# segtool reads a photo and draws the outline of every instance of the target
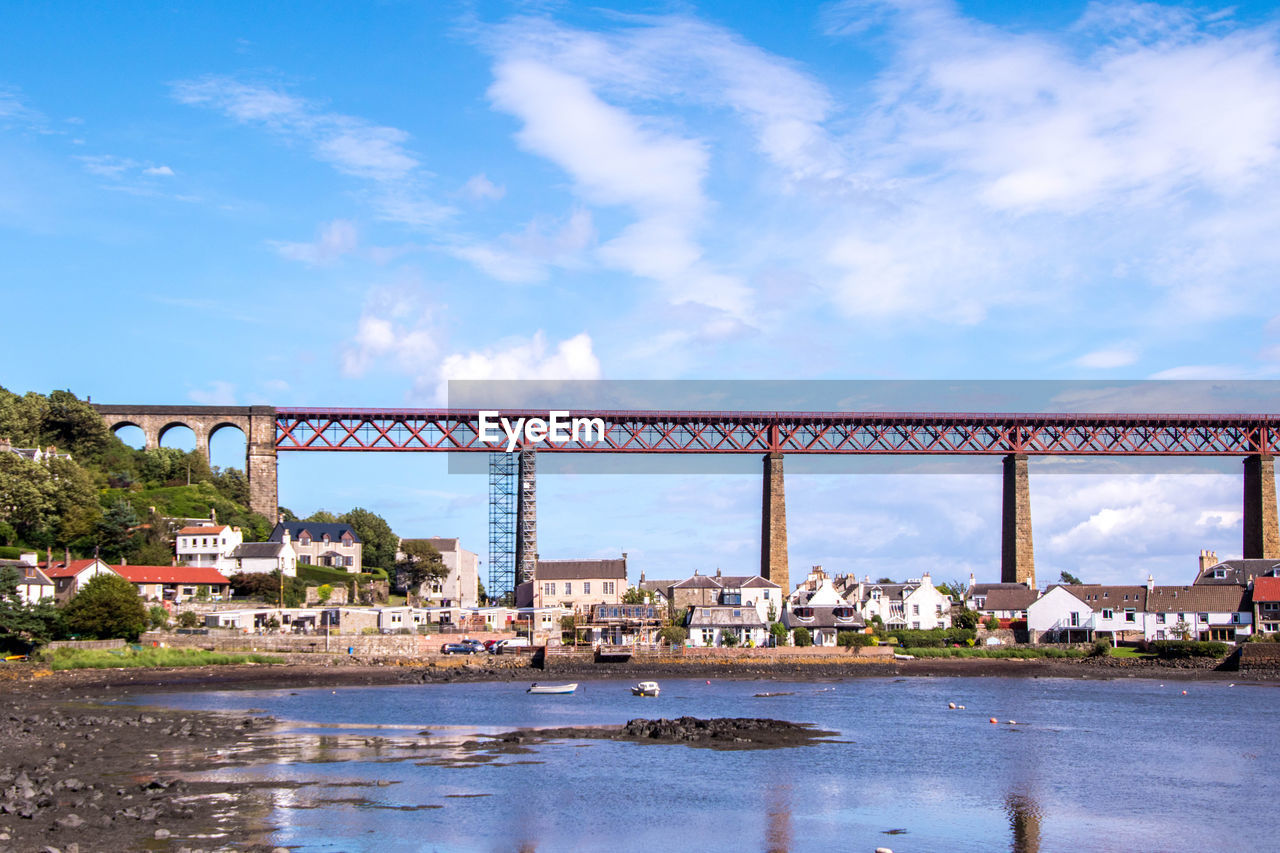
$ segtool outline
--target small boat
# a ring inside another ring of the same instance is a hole
[[[897,660],[901,660],[903,661],[910,660],[914,660],[916,659],[913,655],[896,653],[892,656]]]
[[[573,683],[561,685],[542,685],[535,683],[528,688],[526,692],[530,694],[571,694],[575,692],[578,686],[578,683]]]
[[[660,688],[657,682],[649,681],[644,681],[639,683],[631,688],[633,695],[640,696],[659,696]]]

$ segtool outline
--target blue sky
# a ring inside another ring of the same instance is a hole
[[[995,3],[385,3],[371,4],[7,4],[0,33],[0,277],[10,323],[0,383],[17,392],[65,387],[103,402],[439,406],[449,379],[806,379],[1275,378],[1280,371],[1280,315],[1273,275],[1280,257],[1280,32],[1269,4]],[[788,483],[793,573],[810,564],[859,573],[992,577],[998,569],[998,476],[794,478]],[[1064,568],[1097,580],[1188,579],[1200,547],[1239,553],[1240,484],[1235,477],[1150,475],[1046,478],[1032,487],[1041,580]],[[758,481],[752,477],[564,477],[542,481],[540,548],[547,557],[629,552],[634,573],[679,576],[695,568],[751,571],[758,562]],[[281,501],[299,512],[361,504],[384,513],[402,535],[455,535],[486,557],[484,481],[447,472],[442,458],[340,456],[283,459]],[[221,438],[214,463],[235,462],[235,439]]]

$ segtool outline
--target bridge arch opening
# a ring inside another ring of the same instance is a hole
[[[196,434],[188,424],[177,422],[171,422],[160,428],[158,435],[159,446],[179,449],[188,452],[197,448]]]
[[[146,443],[145,431],[137,424],[125,421],[112,426],[111,430],[115,436],[128,446],[140,450],[145,449]]]
[[[243,428],[238,424],[230,422],[221,422],[213,426],[210,431],[210,444],[209,463],[220,468],[234,468],[244,471],[246,466],[247,438]]]

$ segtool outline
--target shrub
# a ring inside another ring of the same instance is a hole
[[[180,627],[188,629],[198,627],[200,621],[198,615],[193,611],[183,611],[178,618],[178,623]]]
[[[850,631],[840,631],[837,635],[837,644],[847,649],[859,648],[869,646],[874,644],[878,641],[873,637],[862,632]]]
[[[1094,657],[1101,657],[1109,655],[1112,645],[1110,639],[1105,638],[1096,639],[1092,647],[1089,651],[1089,656]]]
[[[793,634],[795,647],[808,647],[813,645],[813,641],[811,632],[807,628],[801,627],[795,629]]]
[[[984,623],[984,625],[988,630],[993,631],[999,630],[1000,626],[999,620],[994,616],[990,616]]]
[[[774,639],[775,646],[785,646],[788,642],[788,628],[781,622],[773,622],[770,626],[769,630]]]
[[[685,644],[688,634],[685,628],[678,626],[666,626],[659,630],[659,636],[661,640],[671,646],[679,647]]]
[[[1220,642],[1194,641],[1178,641],[1162,640],[1151,643],[1151,647],[1158,657],[1165,659],[1180,659],[1202,657],[1218,658],[1226,656],[1228,649],[1227,644]]]
[[[155,605],[148,609],[148,615],[150,622],[152,628],[157,629],[163,628],[167,626],[169,619],[168,613],[164,607],[160,605]]]

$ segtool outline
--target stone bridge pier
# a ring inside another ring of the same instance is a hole
[[[250,509],[274,522],[278,512],[278,489],[276,439],[276,408],[268,406],[225,407],[207,406],[136,406],[95,404],[94,408],[101,414],[112,433],[126,426],[136,426],[144,432],[146,449],[159,448],[165,434],[172,429],[183,426],[191,429],[196,439],[196,447],[208,460],[212,436],[226,427],[241,430],[246,439],[246,458],[244,468],[248,480],[250,496]]]

